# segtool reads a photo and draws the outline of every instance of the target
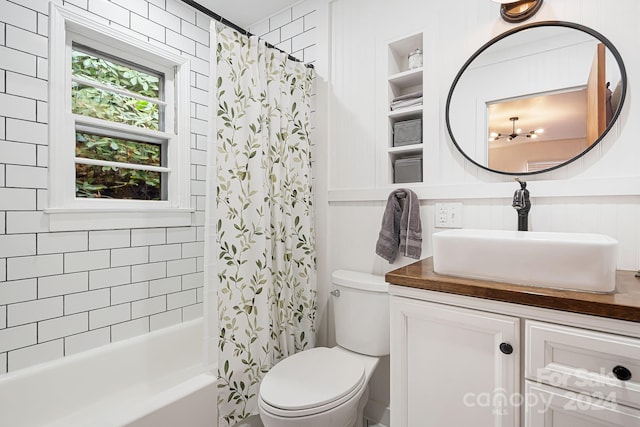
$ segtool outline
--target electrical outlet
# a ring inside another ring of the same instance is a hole
[[[462,228],[462,202],[452,202],[448,203],[435,203],[435,228]]]

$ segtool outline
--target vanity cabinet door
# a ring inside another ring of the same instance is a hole
[[[640,410],[632,408],[582,393],[573,392],[527,380],[525,388],[526,403],[525,422],[525,427],[640,427]]]
[[[480,311],[393,296],[391,302],[391,422],[394,427],[488,426],[514,427],[519,425],[520,418],[519,319]]]

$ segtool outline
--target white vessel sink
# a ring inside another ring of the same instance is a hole
[[[517,284],[592,292],[611,292],[615,290],[615,277],[617,261],[617,241],[609,236],[595,234],[463,229],[457,229],[433,233],[433,260],[435,272],[439,274]]]

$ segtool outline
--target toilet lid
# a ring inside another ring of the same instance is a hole
[[[285,359],[272,368],[263,378],[260,388],[260,396],[263,401],[275,408],[291,411],[309,409],[328,404],[345,396],[361,385],[365,375],[365,370],[363,362],[357,358],[347,353],[333,350],[325,347],[317,347],[291,356]]]

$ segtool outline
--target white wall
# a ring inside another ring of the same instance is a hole
[[[430,2],[403,0],[396,2],[353,0],[339,0],[332,3],[331,16],[332,57],[329,135],[329,269],[348,268],[382,273],[412,260],[400,259],[392,266],[382,262],[373,252],[386,196],[395,186],[379,184],[380,165],[386,155],[386,133],[376,131],[386,119],[384,101],[386,42],[416,32],[425,32],[425,82],[433,82],[425,101],[425,183],[411,187],[421,196],[424,242],[423,257],[430,255],[430,234],[434,231],[433,204],[440,200],[458,200],[463,202],[463,227],[516,229],[516,212],[510,207],[512,194],[518,186],[511,177],[487,172],[468,162],[453,146],[445,127],[445,102],[452,80],[466,59],[485,42],[514,26],[501,20],[497,5],[490,1]],[[589,26],[607,37],[619,50],[625,63],[630,84],[627,99],[617,124],[598,146],[576,162],[556,171],[527,177],[532,198],[529,229],[544,231],[598,232],[612,236],[620,241],[619,269],[634,270],[640,268],[640,177],[636,159],[640,153],[636,138],[640,123],[629,119],[638,108],[633,82],[640,65],[640,55],[636,48],[640,38],[637,22],[640,16],[640,5],[634,0],[621,0],[616,2],[561,0],[546,0],[533,21],[566,20]]]
[[[513,192],[519,187],[512,177],[487,172],[468,162],[455,148],[447,133],[445,123],[445,104],[450,85],[462,65],[484,43],[516,25],[503,22],[499,15],[499,5],[488,0],[464,0],[453,2],[410,0],[337,0],[331,3],[331,65],[329,113],[329,149],[328,271],[343,268],[381,274],[415,260],[400,257],[392,265],[375,255],[375,245],[387,196],[396,186],[382,183],[384,170],[379,166],[386,161],[387,133],[386,42],[420,32],[425,32],[424,58],[425,88],[424,112],[425,130],[425,184],[412,186],[421,198],[421,213],[424,239],[422,257],[431,256],[431,235],[434,231],[434,202],[455,200],[463,202],[463,227],[469,228],[517,229],[517,216],[511,205]],[[604,233],[618,239],[620,244],[619,269],[637,270],[640,266],[640,148],[637,141],[640,123],[634,119],[639,109],[634,83],[639,74],[640,4],[635,0],[545,0],[541,10],[531,21],[564,20],[583,24],[600,32],[616,46],[625,62],[629,81],[629,93],[617,124],[598,146],[579,160],[554,172],[527,177],[533,201],[529,224],[531,230]],[[385,402],[385,378],[372,388],[372,398]]]
[[[306,63],[314,64],[317,59],[316,53],[318,34],[318,2],[313,0],[304,0],[275,14],[249,26],[248,30],[279,49],[290,54]]]
[[[191,139],[191,171],[192,219],[189,227],[126,229],[97,231],[49,232],[48,216],[43,211],[47,198],[47,108],[54,108],[47,103],[47,74],[48,2],[44,0],[16,1],[0,0],[0,374],[64,356],[202,316],[203,284],[203,256],[209,61],[209,18],[177,0],[67,0],[62,3],[137,37],[162,46],[191,59]]]
[[[497,5],[490,1],[428,2],[416,0],[335,0],[328,5],[326,0],[307,0],[251,26],[250,30],[306,61],[314,62],[320,78],[316,80],[317,103],[315,117],[319,283],[320,317],[326,320],[330,271],[341,268],[382,273],[414,260],[400,258],[392,266],[375,255],[374,248],[387,194],[394,186],[379,185],[379,163],[386,143],[376,131],[379,122],[386,119],[380,108],[380,83],[383,79],[384,52],[379,49],[389,40],[423,30],[428,37],[425,49],[425,68],[432,96],[425,100],[425,118],[428,122],[425,184],[414,188],[422,198],[423,257],[430,256],[434,203],[439,200],[463,201],[463,227],[514,229],[518,221],[510,203],[516,186],[510,177],[488,173],[467,162],[454,148],[445,130],[444,107],[449,87],[460,66],[481,44],[513,26],[500,20]],[[122,230],[104,236],[109,254],[131,247],[159,250],[180,248],[181,256],[160,261],[161,267],[173,263],[196,263],[194,268],[173,278],[154,278],[137,283],[112,281],[99,290],[91,286],[91,278],[118,272],[109,265],[101,270],[65,273],[63,260],[68,253],[92,254],[89,244],[93,232],[81,232],[77,235],[50,233],[42,209],[46,194],[46,177],[28,188],[12,188],[20,170],[46,174],[47,142],[41,129],[46,126],[46,88],[35,95],[16,85],[16,77],[29,77],[31,89],[47,84],[46,59],[47,10],[45,1],[0,1],[0,105],[8,106],[15,95],[38,112],[36,121],[27,121],[11,108],[0,109],[0,373],[12,368],[11,359],[28,364],[50,359],[202,314],[202,241],[204,237],[204,189],[206,137],[201,130],[192,135],[192,205],[196,210],[191,228]],[[640,148],[636,141],[640,124],[630,119],[638,108],[633,89],[640,62],[638,50],[640,7],[636,0],[546,0],[535,20],[566,20],[590,26],[608,37],[623,55],[630,83],[628,96],[618,123],[600,145],[574,164],[553,172],[529,178],[533,206],[529,221],[532,230],[600,232],[620,240],[619,268],[634,270],[640,267],[640,175],[637,171]],[[65,3],[107,18],[113,13],[112,25],[124,25],[142,37],[161,34],[153,43],[170,44],[192,59],[192,110],[197,129],[206,129],[209,19],[174,0],[69,0]],[[7,277],[7,264],[17,260],[54,260],[55,274],[28,273],[17,281]],[[111,306],[113,295],[121,291],[132,296],[123,305],[148,309],[144,316],[117,319]],[[381,378],[374,379],[371,397],[384,403],[388,396],[384,366]],[[32,321],[24,325],[8,325],[8,310],[23,310]],[[43,254],[37,239],[58,238],[58,252]],[[55,304],[76,300],[85,304],[82,311],[67,314]],[[149,299],[151,289],[179,281],[182,286]],[[30,208],[26,209],[7,197],[8,189],[21,191]],[[104,314],[108,324],[97,328],[90,327],[92,317]],[[189,305],[174,308],[168,302],[189,295]],[[41,342],[35,331],[48,328],[56,333]],[[18,59],[35,64],[29,71],[18,69]],[[320,343],[331,344],[331,333],[320,332]],[[123,266],[122,271],[142,270],[146,264]],[[11,140],[16,131],[29,137],[27,141]],[[42,297],[45,287],[56,295]],[[330,95],[328,107],[321,95]],[[87,244],[68,246],[83,239]],[[49,302],[54,310],[43,310]],[[330,59],[326,56],[331,39]]]
[[[177,0],[63,0],[65,6],[78,9],[121,30],[190,58],[191,62],[191,187],[193,215],[191,227],[128,229],[105,231],[49,232],[48,218],[44,212],[47,196],[47,70],[48,2],[43,0],[21,1],[0,0],[0,104],[9,108],[0,108],[0,374],[95,347],[201,316],[203,312],[203,291],[206,157],[209,96],[209,36],[210,18]],[[304,61],[314,63],[318,54],[318,17],[326,14],[326,3],[309,0],[301,2],[251,26],[250,31]],[[36,120],[28,119],[21,110],[9,106],[16,101],[37,113]],[[316,178],[319,201],[326,200],[325,180]],[[320,202],[318,223],[322,226],[326,215]],[[315,161],[324,169],[324,157],[321,152]],[[323,130],[314,131],[318,141],[324,140]],[[321,326],[318,339],[324,340],[325,330]],[[325,286],[320,292],[321,301],[326,300]],[[317,10],[317,3],[325,5],[321,14]],[[322,251],[324,239],[320,237],[317,244]],[[89,267],[94,261],[100,267]]]

